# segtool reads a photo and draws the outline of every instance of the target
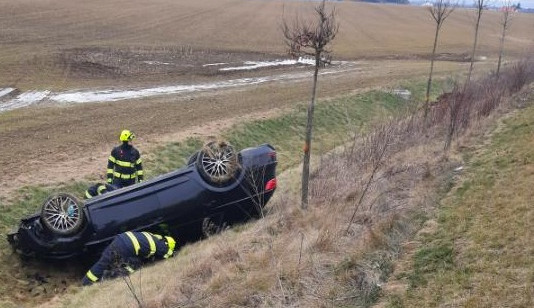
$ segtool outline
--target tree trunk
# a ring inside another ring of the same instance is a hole
[[[440,26],[441,25],[437,24],[436,29],[435,36],[432,53],[431,56],[431,60],[430,71],[428,80],[427,85],[425,100],[425,112],[424,117],[426,121],[429,109],[429,99],[431,88],[432,79],[434,63],[435,59],[435,55],[439,33]]]
[[[307,110],[307,120],[305,141],[304,150],[304,155],[302,177],[301,204],[302,209],[308,209],[308,196],[309,176],[311,147],[311,143],[313,123],[313,117],[316,94],[317,83],[321,52],[317,51],[315,55],[315,68],[313,81],[312,98]]]
[[[500,46],[499,53],[498,64],[496,73],[497,79],[499,78],[501,63],[503,54],[504,46],[504,42],[506,31],[506,24],[504,24],[503,27],[502,35],[500,41]]]
[[[482,13],[480,8],[478,13],[477,20],[475,27],[475,34],[473,47],[471,55],[471,61],[467,79],[466,82],[465,87],[466,89],[470,81],[474,64],[475,58],[475,54],[478,38],[478,34],[480,21]]]

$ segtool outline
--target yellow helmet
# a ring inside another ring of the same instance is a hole
[[[135,138],[135,134],[132,132],[128,130],[123,130],[120,135],[120,141],[126,142],[131,141]]]

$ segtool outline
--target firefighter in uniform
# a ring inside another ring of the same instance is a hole
[[[128,130],[123,130],[120,135],[121,145],[114,148],[111,152],[111,154],[108,160],[107,173],[107,183],[112,184],[118,188],[125,187],[136,183],[136,179],[140,182],[144,180],[142,162],[139,151],[128,142],[132,141],[135,137],[135,134]]]
[[[118,272],[125,274],[134,272],[134,270],[140,266],[143,261],[151,258],[166,259],[173,255],[176,243],[172,237],[155,234],[148,232],[129,232],[118,234],[103,252],[99,260],[91,267],[82,280],[82,285],[89,285],[102,280],[105,271]]]
[[[85,196],[87,200],[91,198],[114,190],[118,188],[110,184],[104,183],[99,183],[89,187],[85,192]]]

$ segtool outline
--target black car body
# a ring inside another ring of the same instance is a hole
[[[276,187],[275,169],[277,164],[276,153],[273,147],[267,144],[252,148],[245,149],[236,154],[228,144],[220,143],[211,146],[210,150],[202,150],[192,157],[188,165],[177,170],[134,185],[113,191],[82,202],[67,194],[52,197],[44,203],[41,212],[22,219],[17,230],[8,235],[8,241],[20,254],[48,258],[61,259],[93,251],[107,243],[116,235],[124,231],[145,230],[162,233],[168,233],[183,241],[187,239],[186,233],[207,233],[211,229],[227,224],[244,221],[261,213],[261,209],[271,197]],[[236,166],[229,166],[230,156],[235,157]],[[226,176],[221,178],[219,172]],[[69,220],[74,221],[71,227]],[[65,225],[60,224],[64,219]]]

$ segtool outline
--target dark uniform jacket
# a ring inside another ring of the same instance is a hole
[[[116,186],[119,188],[131,185],[136,183],[136,179],[142,182],[143,178],[143,169],[139,151],[127,142],[123,142],[123,144],[114,148],[111,152],[111,154],[108,160],[107,175],[107,182]]]
[[[126,232],[117,235],[111,243],[103,252],[100,259],[91,267],[82,280],[82,285],[89,285],[102,279],[105,270],[125,269],[131,273],[134,269],[140,265],[143,259],[155,258],[164,259],[168,258],[174,254],[175,242],[173,238],[168,236],[164,237],[163,236],[147,232]]]

